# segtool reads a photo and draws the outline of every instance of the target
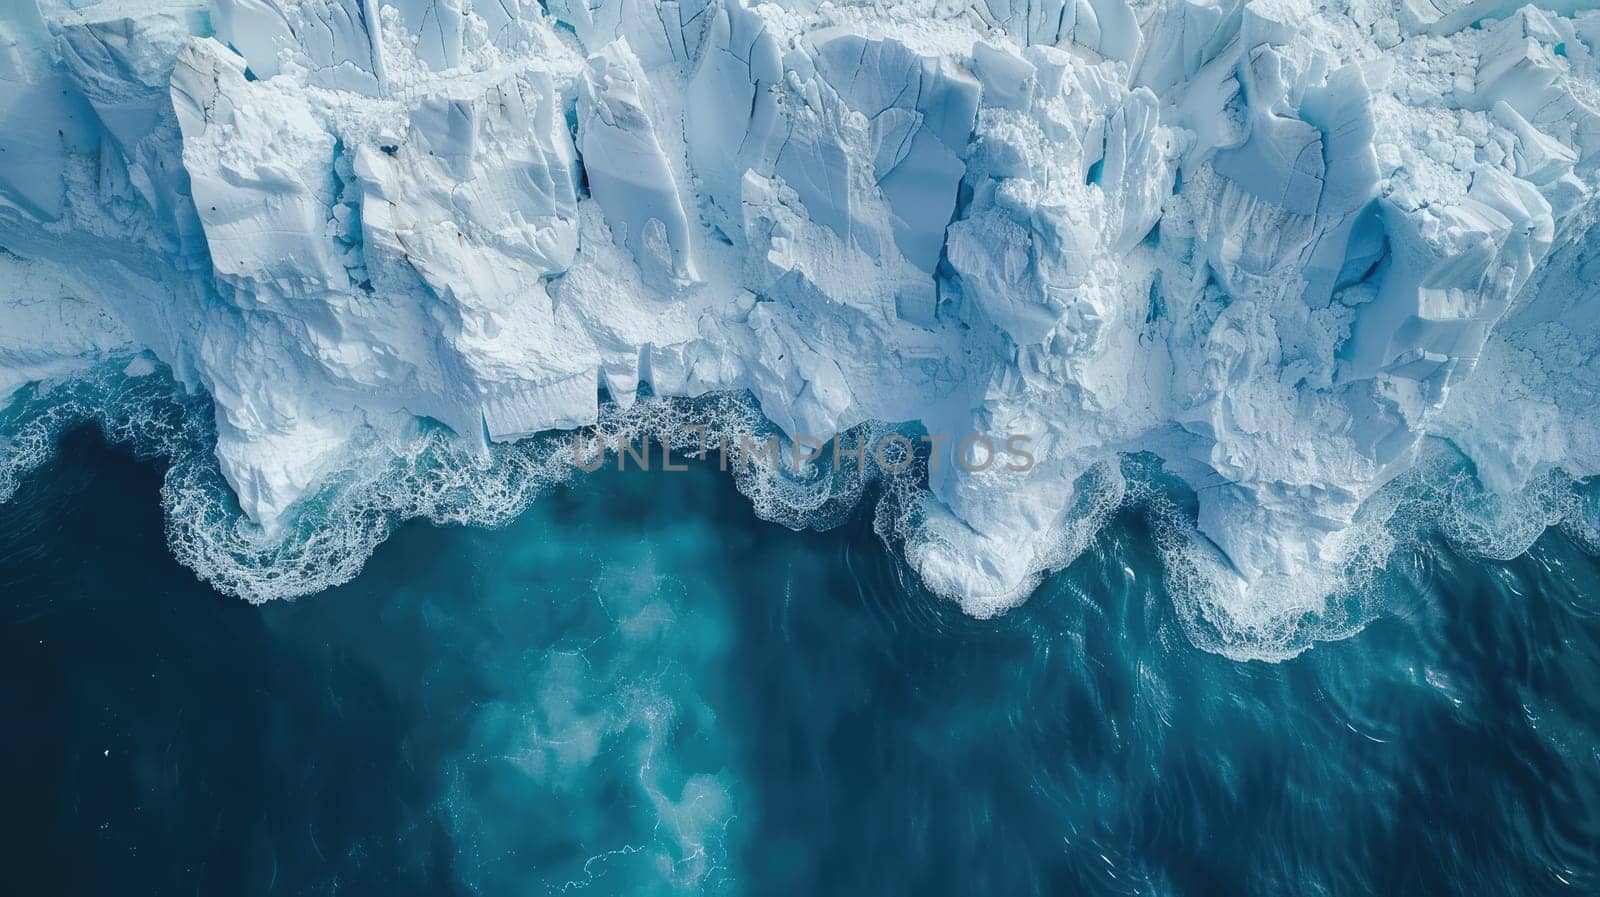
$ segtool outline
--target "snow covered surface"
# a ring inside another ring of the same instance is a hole
[[[1593,234],[1600,141],[1600,16],[1591,0],[1350,0],[905,0],[899,3],[594,0],[104,0],[0,0],[0,401],[28,381],[65,379],[102,359],[148,353],[214,402],[216,457],[244,512],[266,535],[283,529],[304,497],[377,433],[399,446],[428,418],[472,450],[597,421],[601,389],[625,409],[645,382],[658,397],[748,391],[778,428],[823,439],[866,422],[914,423],[930,434],[1028,434],[1038,463],[1030,471],[969,471],[938,449],[905,550],[929,586],[986,615],[1024,600],[1041,571],[1067,561],[1116,496],[1115,458],[1148,451],[1198,495],[1198,533],[1170,558],[1212,626],[1248,633],[1317,613],[1384,537],[1383,488],[1413,467],[1427,436],[1451,440],[1495,494],[1514,495],[1558,469],[1575,478],[1600,473],[1600,237]]]

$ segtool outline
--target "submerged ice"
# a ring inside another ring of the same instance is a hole
[[[1465,454],[1496,507],[1511,508],[1551,479],[1600,473],[1595,167],[1600,156],[1600,15],[1586,3],[1239,0],[837,3],[289,0],[8,0],[0,27],[0,400],[27,384],[70,382],[108,359],[156,359],[209,400],[216,462],[261,545],[307,527],[298,510],[358,463],[393,466],[437,450],[493,466],[518,439],[601,421],[603,393],[623,413],[638,397],[747,393],[782,432],[822,439],[878,421],[935,434],[1027,434],[1038,463],[1026,472],[954,463],[955,442],[936,443],[922,491],[895,521],[909,560],[932,588],[985,615],[1025,599],[1041,571],[1064,564],[1127,492],[1116,459],[1148,452],[1196,494],[1198,530],[1167,546],[1186,613],[1230,642],[1294,642],[1300,620],[1327,617],[1352,571],[1381,561],[1395,507],[1387,488],[1416,469],[1432,436]]]

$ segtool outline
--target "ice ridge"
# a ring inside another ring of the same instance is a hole
[[[938,445],[905,537],[907,557],[930,587],[985,615],[1022,601],[1042,571],[1065,562],[1114,497],[1117,459],[1148,452],[1197,495],[1198,533],[1171,552],[1212,625],[1246,634],[1326,611],[1352,570],[1379,558],[1396,506],[1381,497],[1447,440],[1496,497],[1600,472],[1597,163],[1600,158],[1600,15],[1593,2],[1206,0],[904,0],[896,3],[502,0],[2,0],[0,18],[0,402],[27,383],[67,381],[106,359],[146,353],[211,401],[216,459],[244,514],[269,536],[363,446],[401,444],[435,421],[469,454],[600,420],[602,393],[625,411],[640,392],[682,397],[747,392],[782,432],[824,439],[871,422],[907,423],[928,434],[1027,434],[1038,462],[1026,472],[956,463],[954,442]]]

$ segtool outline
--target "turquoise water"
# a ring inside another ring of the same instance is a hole
[[[706,463],[680,474],[604,472],[549,491],[502,529],[401,525],[352,582],[311,597],[256,606],[219,594],[171,557],[161,508],[165,461],[141,459],[80,429],[0,507],[0,789],[8,800],[3,849],[10,894],[743,894],[1161,895],[1600,894],[1600,564],[1555,530],[1510,563],[1467,558],[1431,539],[1395,554],[1382,578],[1382,612],[1360,633],[1277,664],[1238,662],[1193,647],[1172,607],[1147,519],[1130,507],[1106,527],[1087,553],[1014,612],[983,622],[920,590],[873,532],[867,507],[831,531],[798,533],[757,519],[728,477]]]

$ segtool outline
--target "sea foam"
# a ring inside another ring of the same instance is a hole
[[[409,434],[371,434],[281,528],[269,532],[243,514],[216,461],[209,402],[174,383],[167,371],[143,360],[102,364],[90,376],[30,388],[0,414],[0,502],[13,498],[30,473],[49,461],[62,434],[89,425],[142,458],[159,460],[166,468],[161,494],[169,544],[176,557],[217,590],[254,603],[312,595],[352,580],[395,528],[411,519],[456,526],[504,527],[552,488],[584,490],[596,445],[611,446],[610,467],[636,464],[622,446],[650,441],[673,448],[673,464],[719,465],[751,503],[752,518],[799,530],[835,528],[865,503],[883,545],[919,571],[917,556],[940,548],[941,524],[929,514],[927,451],[902,471],[824,457],[801,469],[740,455],[740,445],[762,444],[777,431],[747,395],[714,395],[695,400],[645,397],[625,409],[611,402],[582,439],[561,431],[478,450],[445,427],[420,425]],[[1244,591],[1225,557],[1195,525],[1195,494],[1151,455],[1132,455],[1090,471],[1078,485],[1078,505],[1053,535],[1048,565],[1012,597],[980,601],[932,588],[927,600],[955,599],[972,617],[987,618],[1025,601],[1043,576],[1072,564],[1121,513],[1142,516],[1158,548],[1166,591],[1187,636],[1201,648],[1241,660],[1287,660],[1317,642],[1350,637],[1387,610],[1385,570],[1394,559],[1439,536],[1464,553],[1493,561],[1517,557],[1550,528],[1557,528],[1591,551],[1600,552],[1600,495],[1591,485],[1554,472],[1507,496],[1484,489],[1459,451],[1440,441],[1426,446],[1426,458],[1370,501],[1355,526],[1344,531],[1339,572],[1319,582],[1271,577]],[[849,441],[876,438],[894,429],[880,425],[856,428]],[[693,457],[704,444],[728,446],[729,452]],[[648,476],[672,476],[659,460]]]

